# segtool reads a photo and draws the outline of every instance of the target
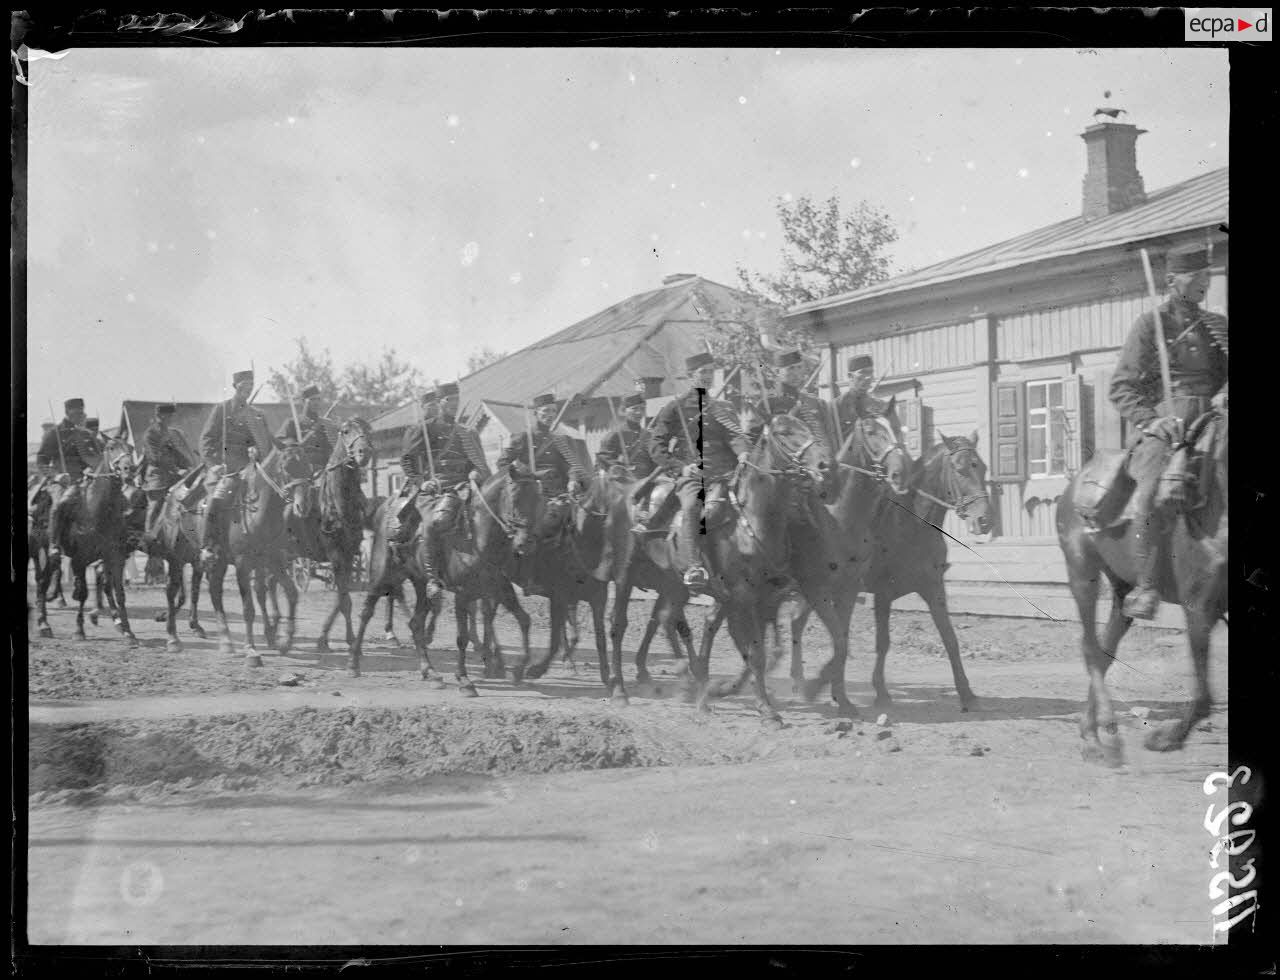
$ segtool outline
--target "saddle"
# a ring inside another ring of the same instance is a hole
[[[1074,500],[1076,510],[1093,530],[1105,529],[1121,522],[1121,515],[1137,483],[1129,474],[1127,466],[1129,453],[1116,450],[1103,450],[1096,453],[1085,463],[1077,479]]]

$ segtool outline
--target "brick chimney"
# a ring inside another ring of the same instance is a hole
[[[1086,142],[1087,168],[1083,183],[1083,217],[1088,221],[1122,211],[1146,201],[1143,179],[1136,166],[1136,141],[1145,131],[1131,124],[1112,121],[1125,110],[1096,109],[1095,118],[1103,117],[1104,121],[1088,126],[1080,136]]]

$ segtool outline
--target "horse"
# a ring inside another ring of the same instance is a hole
[[[745,663],[737,682],[727,687],[709,685],[709,648],[704,644],[695,673],[699,709],[707,709],[707,698],[736,692],[748,674],[753,677],[756,707],[763,724],[777,729],[783,721],[770,701],[764,677],[767,671],[764,637],[766,626],[775,618],[791,582],[790,559],[796,522],[790,515],[798,503],[809,509],[808,498],[830,492],[832,472],[830,455],[825,442],[798,419],[788,415],[775,415],[765,424],[754,447],[733,472],[728,497],[730,521],[712,526],[704,521],[704,551],[710,576],[707,589],[722,606],[733,641]]]
[[[1168,518],[1165,557],[1157,571],[1157,586],[1164,601],[1182,605],[1193,672],[1193,695],[1179,716],[1154,727],[1144,743],[1153,751],[1180,750],[1193,726],[1210,714],[1211,702],[1208,678],[1209,635],[1219,619],[1227,621],[1228,565],[1228,421],[1225,407],[1208,412],[1188,428],[1188,442],[1194,444],[1203,464],[1196,505]],[[1080,724],[1084,760],[1120,767],[1124,760],[1123,745],[1105,675],[1132,620],[1123,614],[1123,602],[1136,580],[1135,531],[1132,520],[1093,529],[1074,505],[1085,473],[1077,475],[1059,501],[1055,517],[1059,542],[1066,560],[1070,588],[1081,619],[1083,657],[1090,682],[1087,701]],[[1100,581],[1104,575],[1111,590],[1112,605],[1101,644],[1097,637],[1096,612]]]
[[[324,619],[315,649],[321,654],[330,652],[329,633],[338,614],[344,617],[348,648],[354,641],[351,612],[352,565],[363,543],[366,499],[362,487],[364,470],[374,455],[371,426],[363,418],[353,417],[340,424],[329,460],[317,476],[318,506],[313,501],[309,485],[298,486],[286,520],[286,532],[291,554],[329,563],[333,570],[336,602]]]
[[[190,618],[187,626],[199,638],[204,639],[208,636],[198,620],[198,604],[204,571],[200,556],[200,543],[197,530],[198,518],[184,503],[185,493],[204,472],[202,465],[169,488],[147,544],[147,554],[163,562],[166,568],[165,596],[167,609],[156,618],[166,624],[167,639],[166,648],[169,652],[181,652],[183,646],[177,635],[178,613],[185,600],[184,568],[191,566]]]
[[[908,492],[902,501],[883,494],[873,520],[874,547],[861,589],[873,595],[876,630],[876,660],[872,681],[876,693],[875,708],[886,708],[893,702],[885,683],[884,666],[890,644],[889,621],[893,600],[915,593],[925,602],[947,653],[963,712],[981,709],[969,685],[960,657],[959,646],[948,609],[944,576],[948,567],[946,535],[941,526],[947,510],[955,510],[960,519],[966,521],[970,534],[987,534],[991,528],[991,509],[985,482],[986,465],[977,453],[977,432],[968,437],[939,435],[940,441],[913,463],[908,478]],[[792,677],[802,683],[801,637],[812,610],[802,596],[791,622]]]
[[[33,575],[37,584],[44,580],[44,568],[49,562],[49,518],[53,500],[46,483],[42,479],[34,488],[34,492],[29,493],[27,523],[28,560],[33,567]],[[50,573],[51,585],[45,597],[47,601],[59,600],[60,605],[65,606],[61,581],[61,563]]]
[[[229,565],[234,564],[243,607],[246,636],[244,651],[246,666],[263,666],[253,636],[255,617],[252,587],[262,608],[266,609],[267,575],[274,575],[285,590],[288,608],[283,637],[277,644],[274,623],[264,622],[265,638],[282,653],[287,653],[292,643],[298,589],[286,572],[285,548],[286,506],[299,506],[297,488],[309,483],[310,471],[299,452],[273,449],[262,463],[253,455],[241,475],[243,483],[240,498],[228,512],[226,536],[206,565],[211,600],[218,620],[220,636],[219,651],[232,654],[234,647],[223,604],[224,578]]]
[[[517,601],[509,579],[509,557],[528,548],[529,530],[541,517],[541,498],[536,480],[509,467],[491,476],[482,486],[473,485],[471,498],[460,516],[473,530],[466,543],[447,537],[443,543],[444,558],[436,572],[455,593],[455,613],[458,618],[458,684],[464,697],[477,693],[466,672],[465,654],[470,634],[470,607],[476,598],[491,592],[517,617],[527,654],[530,620]],[[390,500],[379,505],[372,520],[374,536],[370,559],[370,580],[354,644],[350,649],[348,674],[359,677],[364,634],[379,598],[394,596],[406,578],[412,582],[417,598],[409,624],[420,659],[420,677],[441,688],[444,680],[432,667],[427,649],[439,614],[440,601],[427,599],[427,576],[422,562],[425,555],[424,525],[419,527],[407,548],[393,550],[386,538],[385,517]],[[486,676],[502,676],[502,663],[486,651]]]
[[[452,534],[444,535],[440,548],[441,562],[437,570],[446,588],[453,593],[458,657],[455,677],[461,694],[472,698],[478,693],[466,670],[466,651],[473,635],[477,604],[484,622],[484,640],[479,644],[482,654],[485,678],[503,678],[507,672],[494,635],[493,622],[499,603],[510,611],[516,619],[522,635],[522,660],[512,671],[517,684],[522,678],[522,667],[530,661],[530,618],[519,603],[512,582],[516,562],[527,554],[533,530],[543,519],[543,502],[538,480],[513,465],[491,477],[482,487],[473,483],[470,498],[458,517],[471,529],[465,539]],[[425,556],[425,533],[414,539],[420,556]]]
[[[127,638],[129,647],[138,647],[139,643],[130,626],[125,602],[123,569],[128,555],[127,534],[122,476],[106,456],[87,478],[76,507],[59,510],[56,499],[50,512],[49,533],[50,546],[49,557],[37,589],[39,635],[47,638],[53,635],[47,619],[46,598],[53,570],[60,562],[63,552],[70,558],[74,585],[72,597],[78,604],[75,639],[86,639],[84,628],[84,604],[88,597],[86,570],[90,564],[101,560],[106,578],[112,588],[118,614],[116,628]]]

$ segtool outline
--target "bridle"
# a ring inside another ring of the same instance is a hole
[[[363,430],[359,433],[358,437],[349,441],[347,435],[353,424],[348,423],[339,429],[339,444],[343,450],[343,455],[341,459],[327,463],[322,473],[327,473],[340,468],[360,469],[364,466],[357,457],[357,448],[364,435]]]
[[[848,467],[854,472],[869,476],[880,482],[887,480],[887,472],[884,462],[894,451],[906,454],[888,421],[879,415],[871,418],[861,418],[857,420],[852,430],[846,438],[835,458],[838,462],[850,450],[856,438],[859,443],[863,454],[868,460],[870,469],[847,463],[840,464]],[[890,438],[886,448],[877,456],[872,456],[865,437],[864,427],[869,424],[877,426],[887,433]]]
[[[513,513],[508,514],[505,518],[496,513],[484,496],[483,487],[472,477],[471,484],[482,505],[507,539],[513,539],[519,532],[528,530],[528,522],[521,517]],[[541,481],[536,477],[520,478],[520,482],[528,480],[534,483],[539,493],[541,493]],[[508,473],[502,478],[513,487],[517,480]],[[514,509],[511,503],[512,494],[507,493],[508,505]]]
[[[918,488],[913,489],[916,494],[946,509],[954,509],[961,520],[967,520],[969,507],[981,500],[988,500],[989,496],[985,489],[978,492],[964,493],[960,487],[958,467],[954,461],[958,455],[972,451],[969,446],[964,445],[956,449],[947,449],[948,462],[945,468],[946,493],[949,499],[942,499]]]

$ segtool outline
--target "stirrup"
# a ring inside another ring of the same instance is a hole
[[[704,590],[709,581],[709,576],[705,568],[700,565],[693,565],[684,573],[683,580],[684,585],[694,591]]]
[[[217,553],[215,547],[208,546],[201,548],[200,557],[200,561],[203,563],[207,563],[216,559]]]
[[[436,575],[432,575],[428,577],[425,588],[425,594],[428,599],[434,599],[440,595],[444,590],[443,582]]]

